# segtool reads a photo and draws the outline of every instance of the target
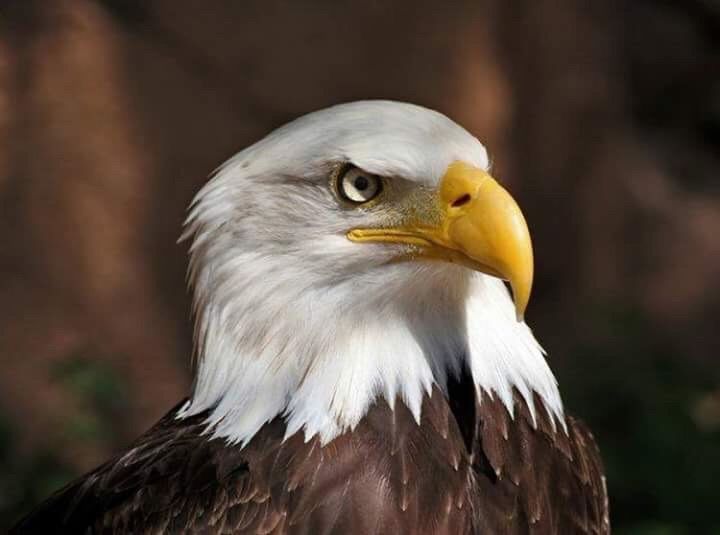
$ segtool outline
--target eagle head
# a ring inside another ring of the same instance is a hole
[[[562,419],[562,408],[554,379],[537,344],[523,320],[533,280],[533,252],[524,216],[508,192],[490,176],[487,151],[476,138],[442,114],[415,105],[386,101],[361,101],[314,112],[285,125],[226,162],[194,198],[183,237],[191,239],[189,279],[193,288],[198,366],[193,395],[180,416],[210,411],[208,423],[216,435],[246,443],[264,423],[279,416],[287,421],[287,435],[303,430],[307,438],[319,434],[325,442],[354,427],[378,398],[405,403],[419,420],[423,396],[430,395],[434,384],[443,390],[449,375],[469,371],[480,393],[499,396],[512,412],[512,389],[517,389],[531,406],[536,392],[557,419]],[[511,284],[512,297],[501,281]]]

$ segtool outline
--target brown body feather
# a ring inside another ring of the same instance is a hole
[[[604,534],[609,533],[607,497],[599,454],[591,434],[580,422],[568,417],[566,430],[554,429],[538,398],[536,426],[525,403],[517,395],[514,419],[501,402],[486,395],[478,401],[468,380],[451,382],[448,397],[436,389],[424,402],[420,426],[400,401],[393,410],[383,401],[375,404],[357,428],[322,447],[316,437],[305,443],[300,433],[283,441],[285,426],[279,418],[265,425],[244,449],[204,434],[204,414],[178,421],[174,409],[124,453],[54,495],[15,527],[12,533],[154,533],[397,534]]]

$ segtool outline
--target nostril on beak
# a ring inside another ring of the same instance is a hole
[[[467,203],[471,200],[471,195],[466,193],[457,198],[456,200],[452,202],[451,206],[454,207],[459,207]]]

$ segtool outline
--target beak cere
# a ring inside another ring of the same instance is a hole
[[[418,212],[432,214],[426,221],[416,219],[398,227],[384,228],[352,229],[347,235],[350,240],[358,242],[376,242],[401,243],[413,246],[407,258],[426,258],[452,262],[509,281],[513,293],[518,321],[522,320],[530,295],[533,277],[533,255],[531,241],[526,222],[517,204],[507,191],[483,170],[462,162],[454,162],[448,168],[442,179],[436,195],[437,205]]]

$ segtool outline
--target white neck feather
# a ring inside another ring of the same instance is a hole
[[[302,429],[307,439],[318,433],[323,443],[355,427],[376,399],[383,398],[392,406],[399,397],[419,420],[423,397],[429,395],[434,384],[445,390],[447,375],[467,365],[481,395],[498,396],[512,415],[514,387],[522,394],[534,418],[533,391],[539,395],[552,419],[564,426],[563,409],[556,382],[529,327],[516,321],[513,303],[502,281],[442,263],[385,266],[382,281],[414,279],[414,292],[373,289],[373,274],[336,283],[333,287],[315,288],[298,284],[299,276],[279,275],[292,270],[264,258],[265,273],[242,268],[254,265],[251,253],[240,257],[199,271],[195,279],[198,355],[199,359],[194,394],[180,414],[180,418],[210,410],[209,427],[215,435],[245,445],[264,424],[280,414],[287,422],[287,437]],[[274,281],[266,273],[279,273]]]

